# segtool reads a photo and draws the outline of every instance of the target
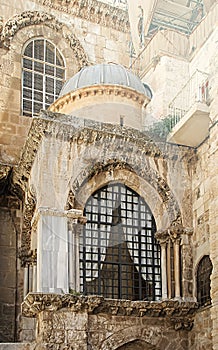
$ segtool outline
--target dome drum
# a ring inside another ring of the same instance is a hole
[[[50,111],[71,115],[86,119],[90,119],[102,122],[106,122],[120,124],[122,119],[125,125],[135,128],[141,129],[143,124],[142,118],[143,110],[150,101],[152,95],[146,86],[141,82],[139,78],[122,66],[113,64],[102,64],[84,68],[74,76],[66,82],[61,91],[60,96],[49,108]]]

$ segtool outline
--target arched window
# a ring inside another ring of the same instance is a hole
[[[47,109],[49,105],[57,99],[65,79],[65,66],[63,57],[55,46],[48,40],[41,38],[35,38],[27,44],[24,50],[22,60],[22,114],[28,116],[38,115],[41,109]]]
[[[204,256],[199,263],[197,271],[197,300],[200,306],[205,306],[211,304],[210,287],[210,278],[212,271],[212,264],[210,259],[209,256]]]
[[[104,187],[93,194],[88,200],[85,207],[85,213],[87,221],[80,239],[80,285],[82,294],[95,294],[102,295],[107,298],[118,298],[134,300],[159,300],[161,296],[160,248],[154,236],[156,229],[155,222],[150,209],[143,199],[135,192],[121,183],[115,183]]]

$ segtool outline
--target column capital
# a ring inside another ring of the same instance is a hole
[[[170,240],[174,242],[175,242],[179,243],[184,236],[184,235],[188,235],[189,236],[193,234],[193,228],[189,227],[185,227],[178,223],[176,224],[174,223],[167,228],[163,230],[158,230],[155,234],[156,239],[158,240],[160,244],[162,244],[166,243]]]
[[[168,229],[164,230],[158,230],[155,234],[155,238],[159,241],[160,245],[162,245],[166,244],[169,239],[169,236]]]

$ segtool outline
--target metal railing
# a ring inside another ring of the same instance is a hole
[[[208,74],[197,69],[194,74],[190,78],[178,93],[170,103],[168,106],[168,116],[170,119],[171,129],[177,124],[192,107],[196,102],[202,102],[206,103],[208,99],[208,90],[209,92],[208,85],[209,87],[208,78]]]

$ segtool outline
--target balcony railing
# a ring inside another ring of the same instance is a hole
[[[170,129],[172,130],[175,126],[186,114],[194,105],[196,103],[200,102],[206,103],[208,99],[209,91],[209,87],[208,74],[197,69],[195,72],[179,92],[171,102],[168,107],[168,115],[170,119]]]

